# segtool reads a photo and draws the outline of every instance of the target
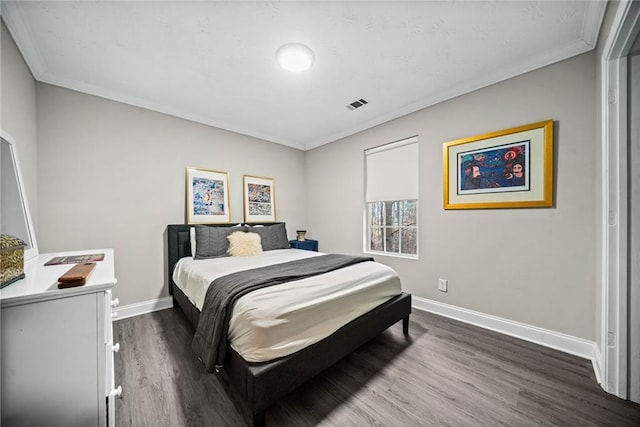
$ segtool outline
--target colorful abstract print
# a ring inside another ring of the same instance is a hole
[[[529,191],[529,150],[530,140],[515,143],[466,152],[458,153],[458,194],[489,193],[502,192]]]
[[[249,183],[247,184],[248,190],[248,210],[250,215],[263,215],[265,216],[272,215],[272,202],[271,186],[269,185]]]
[[[224,193],[225,189],[223,180],[210,179],[206,178],[196,177],[192,179],[193,203],[193,215],[225,215],[225,202]]]

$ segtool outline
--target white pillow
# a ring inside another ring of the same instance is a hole
[[[229,246],[228,253],[232,256],[239,256],[239,257],[259,255],[263,253],[260,235],[255,233],[238,231],[231,234],[226,238],[229,240]]]
[[[196,250],[196,238],[195,227],[190,227],[190,240],[191,252],[191,256],[195,258]]]

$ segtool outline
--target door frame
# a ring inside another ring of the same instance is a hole
[[[628,202],[627,131],[628,127],[627,108],[627,57],[640,28],[640,2],[627,1],[620,4],[614,17],[611,29],[602,51],[601,71],[602,129],[602,198],[601,202],[602,258],[601,332],[602,378],[602,386],[606,391],[624,399],[628,398],[628,295]]]

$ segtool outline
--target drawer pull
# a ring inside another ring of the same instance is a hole
[[[122,386],[118,386],[118,387],[114,389],[110,392],[109,396],[115,397],[116,396],[121,396],[122,394]]]
[[[118,313],[114,311],[113,313],[112,311],[112,318],[117,318],[118,314]]]
[[[112,351],[117,353],[120,349],[120,345],[121,344],[117,343],[113,345],[112,346]]]
[[[111,301],[111,307],[115,307],[119,306],[119,300],[120,299],[116,298]]]

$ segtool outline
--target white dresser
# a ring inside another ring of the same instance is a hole
[[[112,249],[41,254],[25,263],[25,278],[0,290],[1,324],[1,426],[115,426],[114,400],[123,390],[114,383],[114,352],[118,352],[119,344],[113,344],[112,319],[116,313],[111,309],[119,303],[112,300],[112,290],[116,282],[114,274],[114,258]],[[57,279],[74,264],[43,266],[46,262],[57,256],[79,255],[105,253],[104,260],[98,262],[85,285],[61,290],[57,289]]]

